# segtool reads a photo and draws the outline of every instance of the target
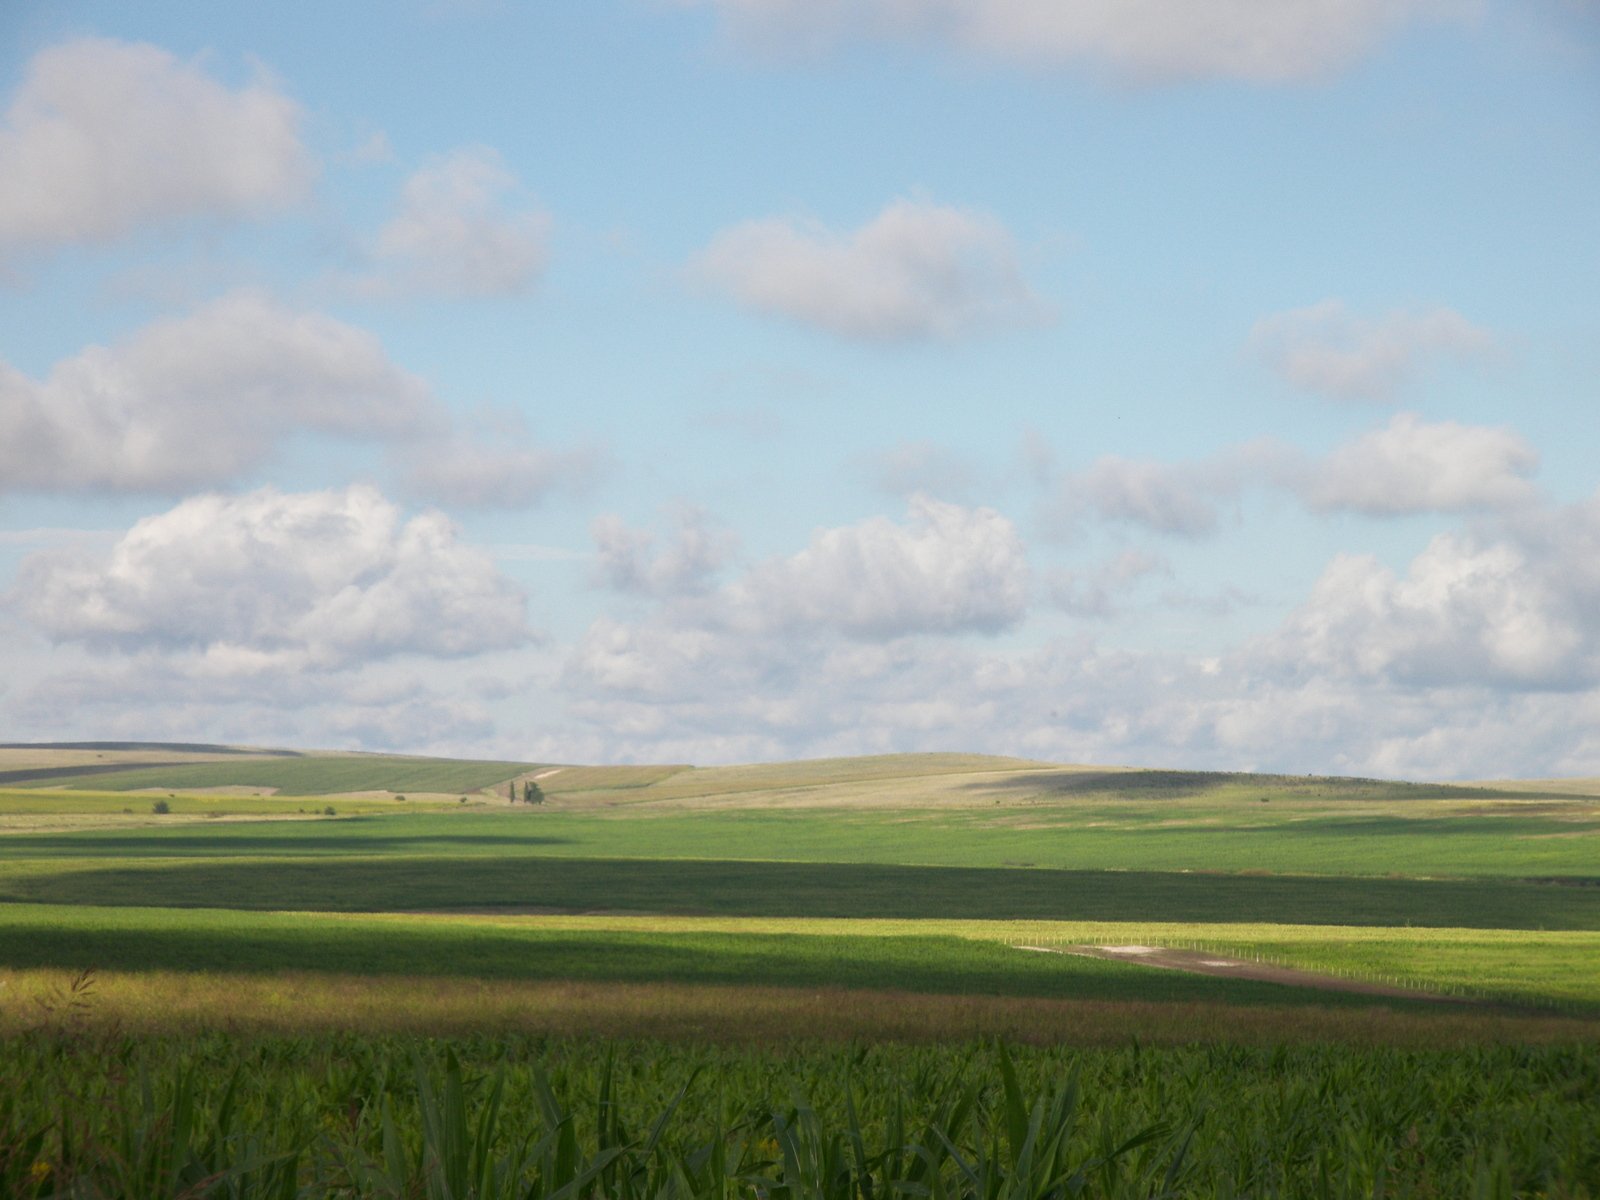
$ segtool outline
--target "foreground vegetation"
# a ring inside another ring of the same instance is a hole
[[[796,1046],[768,1050],[508,1038],[443,1043],[404,1039],[198,1037],[178,1042],[82,1037],[57,1029],[12,1039],[0,1047],[0,1072],[24,1084],[0,1101],[0,1191],[9,1196],[446,1197],[889,1197],[1370,1197],[1594,1197],[1600,1176],[1600,1050],[1593,1046],[1437,1052],[1316,1047],[1069,1050],[1019,1047]]]

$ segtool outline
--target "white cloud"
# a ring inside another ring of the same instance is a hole
[[[1600,684],[1600,498],[1570,508],[1533,513],[1477,531],[1439,534],[1400,576],[1370,556],[1341,554],[1331,562],[1304,605],[1259,649],[1265,660],[1290,675],[1312,672],[1385,681],[1412,688],[1474,686],[1516,690],[1559,690]]]
[[[208,304],[185,317],[160,319],[114,346],[93,346],[56,365],[44,381],[33,381],[0,362],[0,489],[66,490],[89,489],[166,493],[227,481],[265,460],[288,435],[301,430],[359,438],[394,438],[415,432],[427,418],[430,401],[424,382],[391,363],[374,335],[320,314],[292,312],[256,294],[236,293]]]
[[[1217,496],[1237,490],[1233,480],[1203,464],[1170,464],[1147,460],[1132,460],[1113,455],[1100,458],[1086,472],[1065,479],[1056,515],[1070,519],[1089,509],[1105,520],[1142,525],[1162,533],[1194,537],[1212,532],[1218,523]]]
[[[414,173],[404,185],[397,214],[380,230],[372,250],[378,271],[358,281],[358,289],[375,294],[440,294],[452,297],[491,297],[521,294],[533,286],[545,268],[550,216],[531,206],[510,207],[518,191],[517,181],[494,149],[477,146],[464,148]]]
[[[140,520],[107,554],[39,553],[24,560],[6,605],[55,642],[175,661],[194,677],[228,679],[311,669],[332,670],[399,655],[457,657],[516,647],[529,640],[521,591],[498,573],[485,553],[459,543],[453,525],[437,512],[406,519],[372,487],[354,486],[336,492],[284,493],[268,488],[241,496],[201,495],[185,500],[165,513]]]
[[[1307,454],[1273,439],[1256,439],[1191,461],[1173,463],[1105,455],[1080,472],[1058,473],[1042,442],[1033,447],[1042,483],[1053,490],[1040,511],[1043,522],[1056,536],[1070,536],[1089,516],[1108,522],[1139,526],[1164,534],[1194,538],[1213,533],[1219,524],[1221,503],[1236,500],[1250,487],[1294,493],[1313,513],[1347,511],[1375,517],[1510,509],[1533,502],[1537,494],[1530,477],[1538,465],[1538,453],[1512,429],[1429,421],[1401,412],[1384,425],[1339,445],[1322,457]]]
[[[1418,312],[1393,311],[1377,319],[1352,314],[1341,300],[1329,299],[1308,307],[1271,315],[1257,322],[1249,339],[1254,352],[1279,376],[1294,387],[1340,401],[1389,403],[1425,366],[1444,358],[1470,362],[1490,355],[1496,350],[1495,336],[1449,307]]]
[[[746,222],[719,233],[691,267],[697,276],[727,291],[744,306],[849,338],[882,341],[928,338],[951,339],[1001,328],[1038,325],[1051,318],[1048,309],[1021,277],[1014,240],[1001,224],[989,215],[919,201],[897,200],[858,230],[841,235],[815,223],[769,218]]]
[[[1027,607],[1029,572],[1023,544],[1012,521],[990,508],[967,508],[918,495],[911,500],[905,525],[877,516],[854,525],[817,531],[804,551],[762,563],[725,593],[736,620],[744,626],[771,629],[821,627],[871,639],[923,633],[994,632],[1020,621]]]
[[[651,592],[665,601],[658,611],[635,624],[598,618],[569,656],[563,675],[579,706],[598,705],[614,715],[613,700],[626,706],[653,701],[710,709],[731,705],[768,722],[799,721],[806,704],[790,694],[821,686],[823,663],[878,661],[880,652],[902,657],[912,651],[889,651],[882,646],[998,631],[1021,620],[1028,602],[1029,570],[1020,538],[1009,520],[990,509],[968,509],[920,497],[913,500],[904,525],[880,517],[816,532],[807,547],[792,555],[767,560],[716,591],[704,591],[704,564],[671,579],[678,566],[649,559],[643,537],[609,521],[596,532],[604,541],[602,567],[633,592]],[[677,718],[630,710],[625,721],[640,729]]]
[[[485,412],[429,439],[408,441],[396,449],[394,457],[406,493],[427,502],[458,508],[515,509],[536,506],[557,491],[580,492],[592,484],[604,469],[604,454],[593,448],[557,450],[535,444],[522,420],[515,413]]]
[[[596,581],[621,592],[657,596],[675,596],[704,592],[738,547],[736,537],[728,530],[717,527],[703,510],[686,504],[675,511],[675,527],[670,544],[652,555],[656,539],[650,531],[628,527],[620,518],[610,513],[596,518],[589,527],[597,550]]]
[[[315,168],[299,137],[300,107],[261,78],[235,91],[156,46],[85,38],[45,49],[34,57],[0,127],[0,250],[32,250],[64,243],[104,241],[140,228],[186,218],[233,218],[259,215],[295,202],[307,192]]]
[[[1412,414],[1397,414],[1388,424],[1338,448],[1300,477],[1297,485],[1307,504],[1315,510],[1350,510],[1378,516],[1501,508],[1528,502],[1535,493],[1528,477],[1538,465],[1538,453],[1513,430],[1447,422],[1427,423]]]
[[[818,49],[843,38],[899,40],[931,44],[986,59],[1044,68],[1086,65],[1144,83],[1223,78],[1275,85],[1324,78],[1352,64],[1394,33],[1412,23],[1466,18],[1478,10],[1478,0],[1211,0],[929,0],[917,4],[899,0],[685,0],[716,9],[739,39],[762,50]]]

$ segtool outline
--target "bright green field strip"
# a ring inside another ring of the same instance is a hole
[[[775,917],[889,917],[923,919],[1186,921],[1524,929],[1600,929],[1600,888],[1496,881],[1072,871],[813,863],[515,857],[492,858],[469,854],[287,857],[275,835],[283,824],[259,827],[261,857],[212,859],[40,859],[0,862],[0,899],[63,904],[339,911],[482,910],[520,909]]]
[[[1600,933],[1589,931],[1535,931],[1480,929],[1438,929],[1269,925],[1243,926],[1190,924],[1128,928],[1124,941],[1116,943],[1117,927],[1076,926],[1057,928],[1041,925],[1033,936],[1038,945],[1142,943],[1197,948],[1364,981],[1390,983],[1444,994],[1600,1008]]]
[[[97,791],[127,791],[158,787],[175,791],[234,786],[270,787],[289,795],[324,795],[332,793],[382,790],[400,792],[470,792],[497,784],[538,767],[534,764],[515,762],[481,762],[364,755],[268,759],[246,759],[143,768],[73,777],[51,778],[39,786],[64,787],[82,786]]]
[[[1447,939],[1386,940],[1368,935],[1345,941],[1289,935],[1238,944],[1227,938],[1207,940],[1207,945],[1232,946],[1243,953],[1254,951],[1268,961],[1367,980],[1397,979],[1409,986],[1437,992],[1600,1008],[1600,939],[1509,931],[1452,931]]]
[[[1544,931],[1295,925],[1268,923],[1245,925],[1166,922],[921,920],[848,919],[666,918],[597,916],[485,917],[438,916],[431,919],[446,923],[535,923],[550,929],[586,931],[840,935],[892,937],[937,935],[1045,947],[1128,945],[1195,947],[1341,977],[1455,995],[1600,1009],[1600,931]]]
[[[320,914],[219,912],[215,910],[111,909],[0,905],[0,962],[12,969],[41,968],[261,973],[302,971],[381,976],[389,975],[875,989],[927,993],[1254,1004],[1371,1005],[1372,999],[1255,982],[1150,970],[1115,962],[1021,951],[1002,943],[945,935],[874,936],[828,933],[674,932],[560,928],[534,923],[455,922]]]
[[[1103,814],[1074,822],[1070,812],[1028,828],[976,821],[970,813],[807,811],[775,812],[706,812],[625,819],[518,807],[514,810],[390,815],[345,821],[259,826],[243,824],[10,836],[0,846],[7,857],[338,855],[372,854],[691,858],[1114,870],[1265,871],[1330,875],[1600,877],[1600,825],[1568,816],[1313,816],[1263,824],[1230,821],[1225,814],[1181,825],[1107,824]]]

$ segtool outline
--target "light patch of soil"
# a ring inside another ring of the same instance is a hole
[[[184,787],[180,789],[184,795],[197,796],[203,795],[220,796],[269,796],[278,795],[280,788],[268,786],[242,785],[227,785],[207,788]],[[124,793],[130,795],[160,795],[169,796],[174,793],[174,789],[167,787],[152,787],[132,790]]]
[[[1473,1003],[1460,997],[1445,996],[1421,990],[1361,981],[1311,971],[1236,958],[1210,952],[1141,945],[1096,946],[1079,945],[1063,947],[1022,946],[1018,949],[1138,963],[1143,966],[1332,991],[1397,998],[1424,999],[1453,1003]]]

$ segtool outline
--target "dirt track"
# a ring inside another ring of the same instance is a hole
[[[1399,998],[1432,1000],[1451,1003],[1471,1003],[1463,998],[1444,996],[1420,990],[1360,981],[1304,970],[1245,960],[1211,952],[1136,945],[1102,946],[1081,945],[1064,947],[1018,946],[1024,950],[1048,953],[1058,953],[1135,963],[1148,967],[1282,984],[1324,990]]]

